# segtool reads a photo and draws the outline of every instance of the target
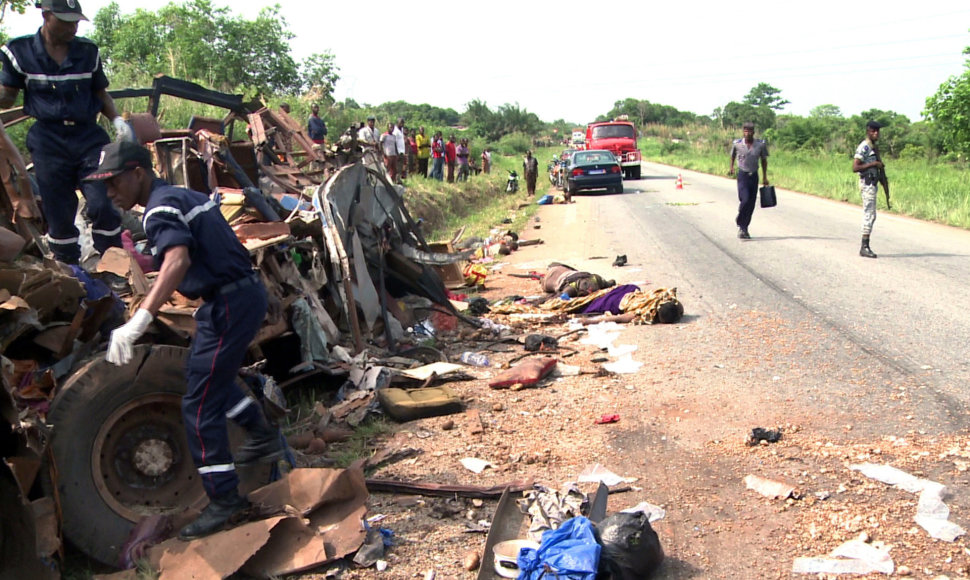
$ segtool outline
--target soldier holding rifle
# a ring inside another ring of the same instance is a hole
[[[889,183],[876,145],[883,125],[875,121],[868,121],[866,129],[867,138],[858,145],[853,160],[853,171],[859,174],[859,183],[864,212],[860,256],[868,258],[878,257],[870,248],[870,237],[876,216],[877,197],[879,184],[883,185],[888,209],[891,209]]]

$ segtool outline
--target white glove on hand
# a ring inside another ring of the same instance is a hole
[[[124,141],[135,142],[136,140],[134,133],[130,125],[119,115],[112,120],[112,122],[116,132],[116,141]]]
[[[138,338],[144,333],[154,318],[147,310],[139,308],[127,323],[115,329],[111,334],[106,360],[111,363],[120,366],[126,365],[131,361],[133,354],[133,347]]]

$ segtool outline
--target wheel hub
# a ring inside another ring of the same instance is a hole
[[[132,521],[136,521],[145,515],[175,512],[201,498],[204,494],[187,446],[181,415],[180,396],[169,393],[158,393],[131,400],[112,413],[99,430],[92,452],[92,467],[96,487],[102,498],[115,512]]]
[[[148,477],[157,477],[168,471],[174,462],[174,452],[171,446],[165,441],[159,439],[151,438],[142,441],[136,445],[133,454],[133,465],[138,472]]]

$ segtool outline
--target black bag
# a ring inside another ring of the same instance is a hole
[[[596,525],[596,537],[602,547],[598,571],[597,580],[643,580],[648,578],[661,566],[664,556],[657,533],[652,529],[647,515],[643,512],[626,513],[620,512],[606,518]]]
[[[766,208],[775,207],[777,204],[777,200],[774,186],[770,185],[760,187],[760,204],[762,208]]]

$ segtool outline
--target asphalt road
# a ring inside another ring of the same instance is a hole
[[[778,189],[778,207],[754,210],[750,241],[739,240],[733,221],[738,207],[735,180],[645,162],[641,181],[625,181],[626,194],[588,196],[579,202],[593,207],[606,241],[612,247],[649,265],[651,277],[679,287],[690,312],[722,312],[730,307],[764,311],[791,319],[808,320],[817,328],[818,343],[830,342],[845,351],[857,351],[863,358],[900,378],[909,378],[924,392],[915,401],[914,413],[947,413],[954,429],[968,425],[960,410],[970,401],[970,319],[964,306],[970,302],[970,233],[879,211],[871,242],[878,259],[866,259],[858,256],[862,211],[857,204],[836,202]],[[676,175],[683,175],[684,190],[675,189]],[[825,383],[825,377],[815,376],[816,382]]]
[[[804,520],[757,499],[739,483],[746,473],[799,481],[805,473],[823,473],[848,480],[842,465],[817,466],[806,448],[831,442],[875,448],[899,437],[965,434],[968,425],[970,320],[963,305],[970,301],[970,233],[879,212],[871,242],[878,259],[859,257],[862,207],[778,189],[778,207],[755,210],[749,241],[738,240],[734,221],[738,204],[735,180],[644,162],[641,181],[626,181],[623,195],[583,194],[573,204],[546,206],[539,211],[541,230],[526,230],[526,237],[542,236],[546,244],[512,254],[512,268],[539,271],[554,260],[645,288],[676,287],[686,315],[678,324],[624,328],[617,344],[637,344],[633,358],[645,364],[636,375],[623,375],[616,384],[625,388],[590,393],[591,412],[619,412],[623,418],[611,431],[605,449],[578,450],[622,473],[636,475],[643,490],[633,497],[617,498],[617,504],[645,500],[666,505],[670,515],[660,529],[673,557],[662,578],[719,578],[786,577],[792,557],[812,552],[808,546],[779,551],[775,537],[804,533]],[[797,443],[783,452],[790,471],[766,464],[740,442],[755,427],[783,426]],[[951,486],[950,508],[970,511],[970,498],[963,484]],[[953,485],[952,464],[925,465],[927,475]],[[619,253],[628,256],[626,268],[609,266]],[[808,490],[825,489],[821,481],[805,480]],[[676,175],[683,175],[684,190],[675,189]],[[858,496],[879,503],[887,498]]]

